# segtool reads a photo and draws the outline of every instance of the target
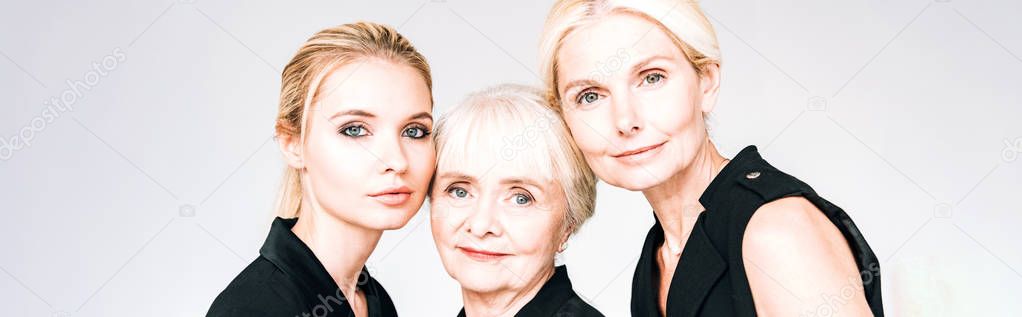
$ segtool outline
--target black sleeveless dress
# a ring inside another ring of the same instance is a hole
[[[206,317],[279,316],[354,316],[351,307],[336,283],[310,249],[290,230],[297,223],[297,218],[286,219],[278,217],[271,224],[271,229],[258,257],[241,272],[216,298],[207,312]],[[364,292],[369,316],[376,317],[397,316],[395,307],[387,292],[363,267],[356,286]]]
[[[865,296],[874,316],[883,316],[879,262],[855,224],[843,210],[822,198],[805,183],[771,166],[759,154],[755,146],[748,146],[732,159],[711,182],[698,201],[707,209],[699,215],[681,256],[681,260],[675,270],[668,293],[666,312],[668,316],[756,316],[756,310],[743,262],[741,246],[745,229],[754,212],[762,205],[784,197],[801,196],[808,200],[824,213],[839,230],[848,243],[862,277]],[[658,297],[660,274],[656,260],[657,250],[664,240],[664,234],[658,219],[647,235],[633,278],[631,306],[632,316],[659,316]]]
[[[566,266],[562,265],[555,268],[555,273],[541,288],[533,298],[513,316],[518,317],[603,317],[604,315],[587,303],[581,299],[573,289],[568,274]],[[464,309],[459,312],[458,317],[466,317]]]

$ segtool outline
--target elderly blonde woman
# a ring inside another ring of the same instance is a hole
[[[502,85],[474,94],[440,120],[434,135],[437,143],[437,168],[430,193],[432,233],[440,256],[448,274],[461,284],[464,308],[458,316],[603,316],[573,291],[565,266],[555,267],[555,255],[564,249],[565,243],[593,213],[595,194],[595,177],[572,142],[566,126],[546,104],[539,90],[517,85]]]
[[[730,159],[721,155],[709,137],[704,120],[716,104],[720,81],[721,54],[713,28],[695,0],[567,0],[554,3],[543,34],[541,59],[550,103],[559,109],[578,146],[596,175],[611,185],[645,194],[657,223],[649,230],[633,277],[632,316],[806,316],[846,316],[883,315],[878,260],[848,214],[821,197],[807,184],[767,163],[751,145]]]

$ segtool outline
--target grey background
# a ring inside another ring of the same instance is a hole
[[[441,114],[469,92],[501,82],[538,83],[536,47],[549,2],[475,2],[453,1],[312,1],[255,3],[242,1],[41,1],[0,3],[0,138],[27,141],[32,145],[0,153],[0,200],[2,208],[0,259],[0,316],[193,316],[203,314],[214,296],[255,256],[267,232],[282,165],[271,136],[279,86],[279,71],[306,37],[324,27],[365,19],[397,26],[425,54],[434,69],[436,113]],[[776,165],[806,181],[853,216],[883,263],[885,305],[890,315],[1013,315],[1022,309],[1022,258],[1016,234],[1022,219],[1019,197],[1022,186],[1022,109],[1019,88],[1022,83],[1022,3],[1015,1],[747,1],[702,1],[718,32],[724,56],[722,94],[712,121],[712,136],[724,154],[731,157],[746,144],[755,144]],[[565,255],[577,291],[610,316],[627,316],[631,276],[642,240],[653,219],[643,196],[600,184],[597,214],[572,242]],[[386,234],[367,265],[395,299],[403,315],[453,315],[460,306],[459,289],[442,268],[429,233],[428,212],[419,212],[406,228]],[[70,92],[72,109],[45,112],[49,102]],[[75,80],[94,83],[75,90]]]

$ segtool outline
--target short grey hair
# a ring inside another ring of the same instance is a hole
[[[526,164],[534,171],[547,176],[560,185],[567,199],[567,208],[564,220],[565,229],[574,234],[594,214],[596,193],[596,177],[577,146],[565,122],[547,102],[541,89],[518,84],[501,84],[469,95],[463,102],[446,113],[439,119],[434,132],[438,168],[466,160],[471,160],[481,146],[491,146],[503,159],[516,164]],[[505,140],[501,147],[489,135],[510,131],[523,131],[517,138],[523,138],[535,148],[531,150],[515,148],[516,140]],[[546,157],[536,155],[545,152]],[[530,155],[533,157],[523,157],[519,155]]]

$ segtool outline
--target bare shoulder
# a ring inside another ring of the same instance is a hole
[[[787,197],[764,204],[754,213],[746,229],[745,235],[746,245],[754,248],[758,245],[764,244],[796,242],[812,237],[823,238],[826,234],[827,229],[833,228],[835,233],[839,233],[836,228],[816,206],[803,197]]]
[[[758,311],[765,314],[798,314],[807,304],[816,306],[821,294],[844,294],[853,289],[843,305],[843,313],[854,313],[868,312],[857,267],[847,242],[836,226],[814,204],[802,197],[788,197],[765,204],[754,213],[744,234],[742,252],[745,267],[749,282]]]
[[[831,262],[846,256],[851,260],[851,254],[847,247],[847,243],[835,225],[814,204],[802,197],[787,197],[764,204],[754,213],[748,224],[743,239],[743,258],[758,260],[767,265],[771,263],[808,265],[809,264],[836,264]]]

